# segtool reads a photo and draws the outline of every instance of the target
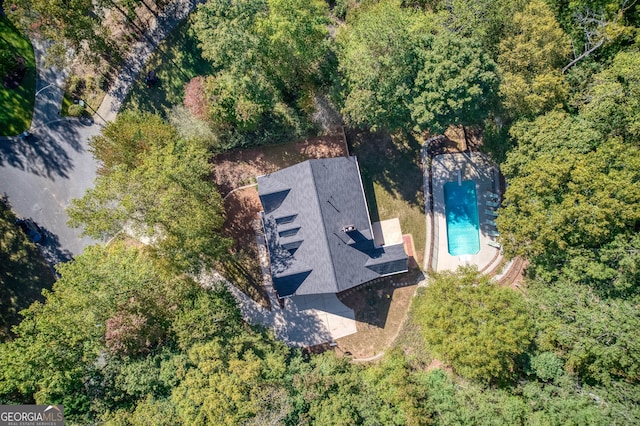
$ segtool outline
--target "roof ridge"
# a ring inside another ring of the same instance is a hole
[[[356,169],[359,180],[361,193],[364,201],[366,214],[367,214],[367,219],[372,240],[374,244],[374,247],[377,247],[375,243],[375,239],[373,230],[372,223],[366,196],[363,183],[362,176],[360,169],[358,160],[355,155],[346,158],[353,158],[356,166]]]
[[[318,194],[316,183],[316,178],[314,172],[315,172],[314,168],[311,164],[311,161],[320,162],[320,159],[313,159],[307,160],[310,169],[312,182],[313,180],[314,193],[320,215],[321,220],[320,221],[322,228],[322,234],[324,238],[325,245],[331,261],[329,262],[334,282],[335,292],[339,292],[338,279],[335,269],[334,265],[333,256],[329,242],[328,238],[327,231],[323,217],[323,213],[320,200]]]

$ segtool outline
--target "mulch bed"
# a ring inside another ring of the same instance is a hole
[[[336,135],[320,136],[293,143],[277,145],[272,145],[242,150],[232,151],[217,155],[213,160],[215,166],[213,178],[219,189],[220,193],[223,197],[235,188],[255,182],[255,177],[273,172],[308,159],[347,156],[347,150],[341,133]]]

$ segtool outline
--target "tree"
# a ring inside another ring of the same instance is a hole
[[[429,401],[429,393],[421,375],[411,367],[405,354],[398,348],[387,351],[380,363],[369,366],[362,374],[363,382],[370,391],[365,391],[369,395],[373,394],[380,401],[379,406],[375,408],[375,416],[380,424],[399,424],[416,425],[425,424],[435,417],[435,411]]]
[[[255,333],[243,323],[233,298],[223,285],[206,290],[187,277],[168,274],[157,268],[156,262],[142,250],[126,247],[124,243],[115,242],[107,246],[91,246],[73,260],[57,267],[61,277],[55,284],[52,291],[44,291],[44,303],[35,303],[23,313],[26,318],[15,329],[16,337],[13,341],[0,345],[0,400],[4,403],[63,403],[68,420],[85,424],[91,423],[102,417],[117,423],[125,412],[132,410],[137,418],[144,416],[151,401],[166,400],[168,416],[176,413],[171,396],[182,380],[195,374],[196,359],[190,360],[187,355],[195,346],[215,343],[229,360],[237,356],[234,348],[246,355],[245,351],[253,351],[266,358],[264,376],[276,379],[283,377],[285,347],[274,343],[261,334]],[[219,371],[220,377],[224,377],[226,371]],[[238,364],[239,375],[244,369]]]
[[[580,116],[592,123],[593,127],[605,135],[616,136],[623,136],[627,140],[640,141],[640,52],[636,51],[619,52],[614,58],[611,66],[594,76],[593,81],[584,97],[584,103],[580,109]]]
[[[262,54],[264,58],[263,66],[268,79],[278,81],[278,87],[286,97],[295,94],[306,85],[313,85],[315,79],[320,78],[320,68],[321,64],[329,53],[328,42],[329,33],[327,27],[330,22],[328,18],[328,8],[326,2],[319,0],[310,0],[302,2],[295,0],[268,0],[269,13],[265,16],[258,16],[256,23],[256,32],[260,40],[267,41]]]
[[[74,415],[84,415],[88,413],[91,397],[87,389],[86,379],[97,372],[103,352],[107,321],[121,308],[132,309],[167,332],[167,319],[173,315],[171,308],[176,302],[183,287],[183,281],[168,279],[157,272],[149,259],[136,250],[126,248],[119,243],[109,247],[93,246],[89,247],[73,261],[57,266],[61,278],[54,284],[52,292],[44,291],[44,303],[37,302],[23,312],[25,319],[15,329],[16,339],[0,347],[1,382],[0,393],[4,399],[18,397],[18,401],[34,401],[38,403],[63,403],[68,413]]]
[[[413,98],[414,82],[420,66],[419,54],[429,39],[427,18],[422,18],[418,13],[401,7],[398,1],[388,1],[373,4],[366,8],[362,6],[354,18],[349,20],[346,27],[341,28],[336,37],[339,69],[343,77],[344,90],[342,95],[344,99],[343,113],[350,124],[377,129],[386,129],[393,130],[405,127],[411,122],[410,105]]]
[[[208,424],[233,425],[246,422],[263,411],[280,410],[279,405],[286,402],[281,382],[286,368],[286,349],[284,345],[269,341],[258,334],[241,333],[225,342],[219,339],[194,344],[189,351],[189,358],[195,367],[188,370],[180,384],[173,390],[172,397],[177,412],[184,424]]]
[[[451,364],[458,374],[485,382],[508,379],[514,374],[516,367],[516,358],[526,350],[533,336],[525,303],[521,295],[507,288],[501,288],[487,277],[479,274],[475,269],[467,268],[455,273],[448,272],[439,274],[432,279],[427,287],[417,296],[412,311],[412,318],[421,328],[426,343],[435,354]]]
[[[453,32],[462,37],[478,40],[482,47],[495,58],[497,54],[497,47],[503,38],[509,22],[515,13],[521,10],[528,0],[507,0],[498,2],[482,0],[445,0],[434,1],[428,0],[434,4],[437,12],[440,27],[449,31]]]
[[[530,290],[532,309],[537,330],[536,343],[542,350],[551,351],[562,355],[565,370],[579,377],[587,383],[611,386],[617,381],[625,382],[637,385],[640,380],[640,349],[637,344],[637,328],[640,324],[640,316],[636,305],[637,299],[626,300],[614,298],[602,298],[583,282],[572,282],[563,279],[554,281],[552,287],[544,282],[537,282],[531,285]]]
[[[108,412],[100,419],[108,426],[143,426],[165,424],[171,424],[176,425],[180,424],[180,420],[175,411],[175,407],[170,398],[153,398],[150,394],[146,399],[136,405],[132,410],[122,409],[112,412]]]
[[[223,144],[229,147],[245,144],[253,138],[262,141],[278,137],[283,130],[298,130],[296,112],[290,109],[302,98],[310,94],[323,79],[323,67],[328,55],[327,5],[319,0],[297,2],[286,0],[242,0],[231,2],[216,0],[204,4],[199,8],[195,18],[194,29],[199,38],[204,57],[212,62],[217,71],[207,79],[205,86],[205,98],[209,101],[208,117],[226,140]]]
[[[554,156],[568,154],[576,155],[585,154],[597,148],[602,140],[602,134],[594,129],[591,123],[579,116],[558,110],[554,110],[537,117],[532,121],[520,120],[512,126],[509,133],[513,140],[517,142],[517,146],[509,152],[506,160],[501,166],[501,170],[509,180],[520,175],[527,164],[543,155]]]
[[[376,394],[374,387],[365,383],[362,376],[364,370],[361,366],[349,364],[346,359],[336,357],[332,352],[312,358],[307,364],[293,366],[293,395],[292,399],[295,403],[294,412],[297,416],[291,418],[291,423],[297,423],[306,418],[310,423],[340,425],[361,424],[367,421],[376,424],[384,424],[383,420],[388,411]],[[364,399],[362,395],[370,396]]]
[[[98,173],[102,175],[108,175],[116,169],[132,170],[141,164],[148,151],[153,147],[163,147],[177,139],[177,133],[174,127],[163,121],[159,116],[148,113],[143,113],[132,111],[124,111],[117,116],[115,121],[108,123],[102,130],[100,134],[91,138],[89,142],[90,150],[99,163]]]
[[[563,67],[562,72],[564,73],[603,47],[612,45],[616,42],[623,44],[632,43],[634,28],[638,25],[637,15],[638,2],[626,0],[579,0],[568,2],[564,0],[551,0],[547,2],[564,29],[573,38],[573,45],[574,59],[570,61]]]
[[[273,110],[278,96],[274,88],[263,75],[249,71],[246,75],[238,76],[230,72],[223,71],[214,76],[209,77],[206,81],[205,90],[206,96],[210,99],[208,117],[215,129],[226,130],[237,129],[243,131],[257,129],[264,115]]]
[[[103,16],[90,0],[51,1],[45,0],[18,0],[12,3],[15,10],[7,15],[17,27],[24,30],[36,27],[41,34],[48,40],[54,40],[54,46],[63,47],[59,49],[48,49],[63,56],[54,58],[54,62],[64,62],[64,55],[70,50],[104,53],[108,51],[118,52],[118,46],[108,39],[106,31],[101,25]]]
[[[133,169],[117,167],[107,175],[97,177],[94,188],[89,189],[82,198],[73,200],[68,210],[70,226],[82,226],[84,234],[103,239],[110,238],[124,230],[137,236],[149,238],[151,244],[150,248],[159,262],[168,268],[183,271],[197,272],[206,267],[211,266],[225,254],[229,243],[218,234],[223,222],[223,208],[222,201],[213,183],[209,180],[212,169],[208,160],[209,155],[206,149],[180,140],[167,141],[162,147],[153,145],[136,158],[140,163]]]
[[[212,62],[214,67],[237,78],[249,74],[261,76],[275,86],[282,95],[291,96],[307,84],[318,74],[319,66],[327,52],[327,7],[324,2],[317,0],[298,2],[287,0],[241,0],[230,3],[222,0],[215,0],[202,5],[197,11],[194,28],[200,40],[204,57]]]
[[[241,0],[230,2],[223,0],[214,0],[200,6],[195,16],[193,28],[199,39],[203,57],[211,62],[216,69],[226,70],[239,75],[256,66],[260,53],[261,41],[255,32],[255,23],[258,16],[264,16],[268,11],[268,6],[266,0]]]
[[[462,38],[454,33],[443,31],[438,34],[430,48],[424,51],[421,58],[423,65],[417,75],[414,88],[415,97],[410,107],[412,118],[420,130],[428,130],[432,133],[441,133],[450,125],[463,125],[480,124],[489,113],[494,101],[497,79],[495,64],[475,40]]]
[[[537,115],[564,103],[568,94],[568,88],[563,78],[561,70],[571,50],[571,39],[563,32],[548,5],[540,0],[533,0],[525,6],[524,10],[515,14],[510,26],[510,34],[500,42],[498,62],[502,78],[500,85],[500,94],[503,99],[504,105],[509,114],[516,117]]]
[[[594,151],[578,154],[567,149],[540,155],[519,168],[517,176],[511,179],[497,222],[505,252],[509,255],[522,255],[532,260],[535,265],[540,267],[539,273],[556,274],[573,266],[578,266],[590,251],[598,259],[604,255],[603,249],[621,234],[633,233],[640,220],[640,188],[635,183],[640,177],[640,165],[638,147],[615,139],[608,139]]]

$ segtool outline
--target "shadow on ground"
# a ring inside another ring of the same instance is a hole
[[[357,358],[367,358],[380,355],[394,342],[404,323],[414,294],[417,288],[416,284],[424,279],[423,273],[419,270],[412,270],[406,273],[384,278],[380,281],[340,294],[339,298],[343,304],[354,310],[357,324],[357,333],[337,339],[339,354],[351,355]]]
[[[379,281],[364,285],[352,290],[338,294],[340,301],[345,305],[354,310],[356,319],[358,322],[382,329],[387,325],[387,321],[391,305],[394,300],[394,293],[397,289],[396,285],[401,286],[412,285],[425,278],[421,271],[416,269],[403,274],[396,275],[384,278]]]
[[[69,178],[68,173],[73,169],[74,164],[68,150],[70,149],[79,153],[85,151],[80,142],[81,138],[74,121],[62,121],[46,128],[40,127],[34,133],[23,139],[15,138],[0,144],[0,166],[10,166],[33,174],[51,179],[58,177]]]
[[[378,221],[373,183],[381,185],[386,191],[397,194],[413,206],[421,206],[421,187],[423,179],[419,164],[420,143],[409,135],[399,135],[392,138],[388,133],[382,132],[375,133],[354,129],[346,129],[347,142],[351,153],[357,155],[363,178],[363,183],[370,208],[372,221]]]
[[[0,244],[3,248],[0,252],[0,341],[11,337],[11,327],[18,324],[23,317],[18,313],[38,300],[43,301],[42,290],[51,288],[55,280],[53,270],[47,263],[36,245],[30,242],[27,237],[15,224],[16,219],[5,200],[0,200]]]
[[[40,226],[43,235],[43,239],[40,245],[41,252],[47,262],[51,265],[56,265],[61,262],[66,262],[73,259],[72,253],[68,250],[62,248],[58,236],[42,226]]]
[[[165,41],[160,44],[140,73],[136,76],[130,91],[125,100],[122,108],[132,108],[165,116],[167,110],[174,105],[181,104],[184,93],[184,85],[194,77],[200,75],[210,75],[214,72],[212,65],[207,61],[203,59],[201,51],[198,47],[198,40],[195,34],[191,29],[189,19],[172,31]],[[153,71],[158,79],[157,83],[148,87],[145,78],[149,71]]]

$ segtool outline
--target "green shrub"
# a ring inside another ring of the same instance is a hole
[[[82,106],[78,104],[73,104],[68,107],[68,115],[74,117],[78,117],[84,114],[86,109]]]
[[[67,82],[67,92],[74,95],[81,95],[85,88],[85,80],[79,76],[71,75]]]

